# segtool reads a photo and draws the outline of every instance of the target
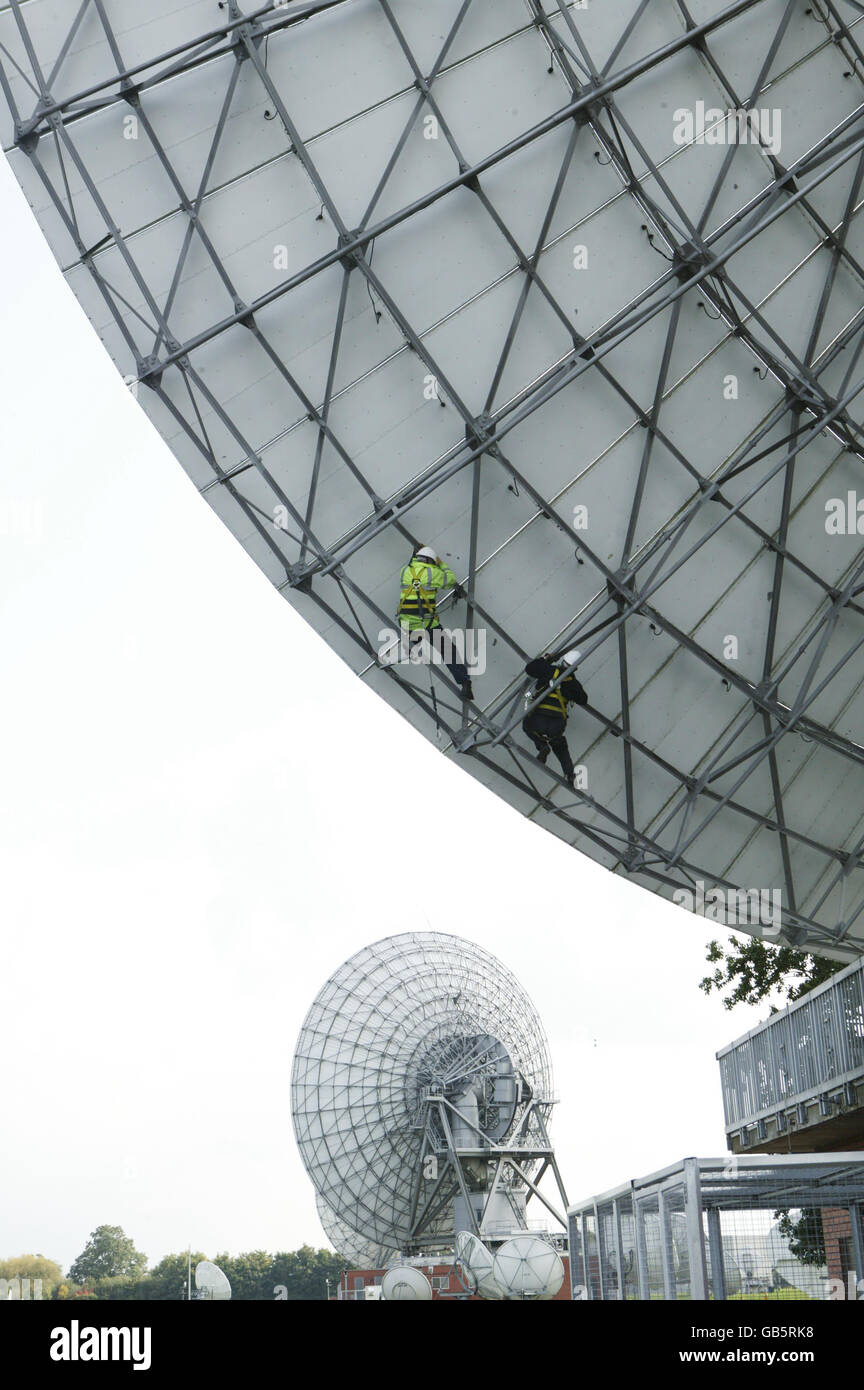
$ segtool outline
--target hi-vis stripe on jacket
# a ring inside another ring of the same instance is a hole
[[[536,707],[538,711],[546,711],[560,714],[567,718],[567,702],[560,686],[548,691],[540,704]],[[552,682],[556,681],[561,674],[562,668],[556,666],[551,677]]]
[[[415,557],[401,572],[401,592],[397,615],[402,626],[411,628],[436,626],[438,622],[436,609],[437,595],[441,589],[456,586],[457,582],[455,575],[449,567]]]
[[[526,666],[525,671],[534,681],[534,687],[531,695],[526,696],[526,708],[537,696],[541,698],[533,713],[553,714],[566,720],[569,704],[586,705],[588,701],[587,693],[573,674],[567,675],[556,689],[549,688],[561,675],[565,667],[551,658],[541,657],[530,661]]]

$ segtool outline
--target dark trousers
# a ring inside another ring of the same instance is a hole
[[[409,635],[409,644],[412,648],[416,645],[422,645],[427,638],[432,647],[437,646],[434,634],[436,630],[441,631],[439,623],[429,629],[413,629]],[[463,687],[469,685],[470,679],[466,664],[453,660],[444,662],[456,684]]]
[[[535,710],[524,719],[522,726],[523,730],[532,740],[539,755],[544,763],[550,750],[554,753],[560,764],[565,776],[568,780],[573,776],[574,768],[565,736],[566,720],[563,715],[549,711]]]

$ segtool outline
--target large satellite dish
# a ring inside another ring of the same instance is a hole
[[[336,1252],[344,1257],[352,1267],[360,1269],[383,1269],[394,1257],[396,1253],[393,1249],[367,1241],[334,1213],[320,1194],[316,1192],[316,1206],[320,1220],[328,1239]]]
[[[75,4],[30,0],[0,9],[4,147],[68,281],[116,363],[196,486],[277,587],[370,686],[498,795],[605,866],[698,910],[705,897],[715,920],[812,948],[843,957],[864,946],[862,622],[864,247],[860,222],[864,79],[859,0],[809,6],[780,0],[620,0],[583,6],[580,0],[280,0],[258,5],[180,0],[142,8],[138,0]],[[384,660],[402,566],[419,540],[444,556],[469,594],[443,620],[485,639],[485,669],[474,678],[475,703],[461,698],[446,669]],[[536,758],[520,727],[526,658],[578,646],[591,705],[570,718],[570,747],[581,773],[574,792]],[[781,893],[782,911],[761,909],[759,891]]]
[[[457,1227],[482,1235],[524,1229],[524,1207],[544,1173],[551,1168],[566,1206],[546,1126],[552,1106],[552,1075],[543,1028],[531,1003],[516,979],[495,957],[473,943],[442,933],[410,933],[387,938],[357,952],[323,986],[304,1021],[295,1050],[291,1086],[292,1117],[300,1155],[318,1194],[334,1217],[369,1243],[406,1251],[453,1248]],[[560,1213],[538,1192],[538,1199],[562,1221]]]

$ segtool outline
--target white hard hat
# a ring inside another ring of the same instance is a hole
[[[563,660],[563,664],[567,666],[574,665],[579,661],[581,654],[579,650],[574,648],[564,653]]]
[[[434,561],[437,561],[437,556],[435,550],[428,546],[424,546],[414,552],[417,557]]]

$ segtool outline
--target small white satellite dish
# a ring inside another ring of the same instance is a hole
[[[503,1289],[505,1297],[514,1299],[547,1300],[554,1298],[564,1282],[564,1266],[556,1250],[541,1238],[525,1234],[514,1237],[502,1244],[493,1260],[494,1279]]]
[[[412,1266],[400,1266],[387,1271],[382,1278],[381,1296],[384,1301],[430,1301],[432,1297],[431,1284],[422,1271]]]
[[[494,1261],[492,1253],[474,1233],[467,1231],[459,1231],[456,1237],[456,1259],[467,1287],[482,1298],[493,1300],[501,1300],[504,1296],[503,1290],[494,1277]]]
[[[213,1262],[205,1260],[198,1263],[195,1270],[195,1282],[199,1300],[226,1301],[231,1299],[231,1288],[229,1280],[222,1270]]]

